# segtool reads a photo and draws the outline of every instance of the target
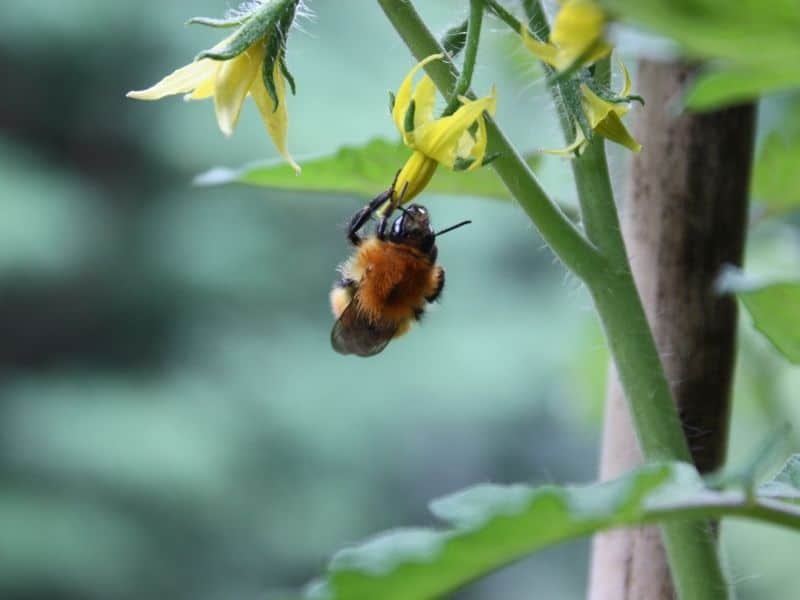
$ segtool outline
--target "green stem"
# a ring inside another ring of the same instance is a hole
[[[583,279],[605,268],[605,261],[593,246],[545,193],[527,164],[503,134],[492,119],[487,117],[488,153],[500,153],[499,157],[491,165],[538,229],[543,238],[568,268]],[[417,60],[444,51],[422,21],[411,3],[404,0],[377,0],[381,7]],[[441,61],[434,61],[425,66],[426,71],[445,97],[450,97],[458,78],[458,72],[450,60],[446,59]],[[475,98],[471,91],[467,91],[464,95]]]
[[[586,281],[596,305],[628,404],[639,443],[647,460],[679,460],[691,463],[692,459],[653,336],[632,274],[623,239],[609,174],[604,141],[600,136],[594,136],[581,156],[572,163],[585,231],[589,239],[609,261],[610,269],[597,278]],[[685,599],[712,599],[725,597],[727,588],[711,527],[706,522],[681,520],[662,524],[663,539],[678,597]],[[527,2],[529,21],[540,32],[547,29],[546,18],[538,1]],[[596,63],[594,76],[600,84],[608,84],[610,79],[609,58]],[[557,85],[559,93],[553,93],[557,104],[565,92],[563,82]],[[564,127],[564,134],[569,142],[572,135],[571,128]]]
[[[493,121],[487,120],[489,150],[503,154],[492,165],[553,250],[587,285],[595,301],[631,412],[642,450],[648,460],[676,460],[691,462],[691,457],[657,350],[628,263],[609,180],[602,139],[595,139],[586,150],[589,155],[576,164],[576,177],[588,235],[597,246],[589,242],[570,223],[546,195],[527,166]],[[682,599],[717,600],[727,587],[720,566],[711,529],[701,522],[674,521],[663,525],[665,544],[677,590]],[[411,3],[405,0],[378,0],[386,15],[416,58],[421,58],[443,51],[419,17]],[[427,71],[446,98],[453,92],[458,73],[450,62],[433,61]],[[531,14],[531,24],[538,33],[545,32],[546,22],[539,6],[539,14]]]
[[[443,112],[443,116],[451,115],[462,105],[458,96],[463,96],[470,88],[479,45],[484,8],[484,0],[470,0],[470,13],[466,36],[466,43],[462,70],[455,83],[452,94],[447,106]]]

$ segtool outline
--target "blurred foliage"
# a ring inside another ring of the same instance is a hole
[[[676,41],[693,57],[718,59],[689,93],[687,103],[692,108],[706,110],[733,103],[756,98],[764,93],[800,87],[800,38],[796,35],[800,27],[800,5],[794,0],[741,0],[734,2],[721,0],[601,0],[602,4],[624,19]]]
[[[480,481],[586,481],[594,478],[605,355],[589,300],[575,280],[567,279],[514,205],[432,195],[425,200],[439,226],[472,217],[469,235],[443,237],[440,254],[449,278],[441,308],[383,355],[367,362],[347,360],[330,351],[327,289],[348,250],[342,227],[364,198],[234,187],[192,188],[191,177],[211,165],[275,158],[255,111],[246,107],[236,137],[226,141],[215,128],[211,103],[133,103],[122,95],[187,61],[218,34],[179,25],[193,14],[217,14],[226,7],[218,1],[120,3],[80,0],[66,3],[5,0],[0,28],[0,72],[9,89],[0,99],[0,403],[0,598],[64,600],[278,598],[312,578],[343,543],[398,524],[428,523],[427,500]],[[369,139],[396,135],[386,113],[386,94],[412,62],[373,1],[350,11],[325,2],[310,3],[318,18],[294,36],[289,61],[299,92],[290,102],[290,147],[299,157],[334,154],[342,145],[361,146]],[[562,142],[533,61],[502,31],[487,30],[475,87],[499,86],[498,120],[522,150],[556,146]],[[734,455],[781,421],[800,422],[795,394],[800,378],[745,324],[731,446]],[[742,599],[785,598],[795,593],[797,538],[775,529],[728,523],[721,530]],[[469,587],[458,598],[521,600],[534,588],[546,598],[583,598],[588,543],[583,541],[548,550]],[[757,274],[781,261],[796,270],[800,255],[795,227],[762,223],[748,249],[748,268]],[[572,199],[568,163],[547,156],[538,170],[543,183],[558,199]],[[417,3],[438,33],[464,19],[463,1]],[[772,131],[788,113],[785,106],[767,101],[760,107],[762,131]]]
[[[234,169],[220,167],[214,168],[196,177],[194,182],[200,185],[217,185],[231,183],[241,183],[270,188],[329,193],[347,193],[373,197],[378,191],[389,188],[399,168],[409,158],[410,152],[402,142],[392,142],[382,139],[374,139],[359,147],[343,147],[333,155],[304,161],[302,175],[298,177],[289,166],[271,161],[265,164],[258,163]],[[502,182],[491,169],[482,168],[469,172],[455,172],[439,167],[426,188],[427,192],[437,194],[452,194],[494,198],[511,198]],[[533,170],[541,160],[539,154],[530,154],[525,160]]]
[[[719,287],[724,293],[734,293],[743,303],[753,320],[754,325],[773,345],[781,353],[793,363],[800,364],[800,319],[797,314],[800,306],[800,281],[783,281],[764,283],[750,279],[732,269],[721,276]]]
[[[754,165],[752,191],[754,198],[768,214],[779,214],[800,209],[800,173],[797,168],[800,163],[800,97],[793,95],[786,109],[786,116],[779,125],[765,137]]]

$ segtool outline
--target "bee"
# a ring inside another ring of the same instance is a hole
[[[392,189],[380,195],[354,215],[348,227],[347,238],[356,249],[353,255],[338,268],[342,276],[334,285],[330,294],[331,309],[336,320],[331,333],[331,345],[337,352],[365,357],[380,353],[391,340],[406,333],[413,322],[421,319],[427,305],[440,298],[445,282],[445,270],[436,263],[438,252],[435,242],[436,237],[472,222],[465,221],[438,232],[432,230],[428,209],[415,203],[405,208],[392,205]],[[363,238],[358,233],[378,209],[389,201],[390,210],[380,218],[374,234]],[[402,212],[386,232],[388,222],[394,207]]]

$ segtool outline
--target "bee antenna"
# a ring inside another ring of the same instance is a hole
[[[471,220],[467,220],[447,228],[433,234],[437,237],[444,234],[466,225],[473,223]]]

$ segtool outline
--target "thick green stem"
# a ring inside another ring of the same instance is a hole
[[[493,165],[514,196],[520,203],[552,249],[587,285],[595,301],[630,409],[643,452],[648,460],[678,460],[690,462],[691,458],[659,356],[628,263],[610,183],[602,139],[595,138],[575,166],[576,177],[589,243],[548,198],[525,163],[493,122],[489,122],[489,149],[503,154]],[[665,544],[677,590],[683,599],[711,600],[726,596],[727,590],[710,528],[703,522],[676,521],[663,525]],[[442,49],[420,19],[410,2],[403,0],[377,0],[417,60],[438,52]],[[452,64],[435,61],[427,71],[445,96],[452,93],[458,75]],[[546,29],[546,21],[537,2],[527,2],[540,10],[532,16],[532,26],[540,33]]]
[[[484,8],[484,0],[470,0],[470,13],[466,35],[466,43],[462,68],[461,72],[457,79],[447,106],[443,112],[443,116],[452,115],[461,105],[459,97],[467,93],[470,87],[479,45]]]
[[[545,193],[527,164],[503,134],[492,119],[487,117],[488,153],[496,153],[500,155],[491,165],[536,226],[544,239],[569,269],[584,280],[605,267],[605,261],[593,246]],[[415,57],[419,60],[444,51],[422,21],[411,3],[403,0],[378,0],[381,7]],[[458,72],[450,60],[432,61],[424,68],[445,97],[450,97],[458,78]],[[475,97],[469,90],[465,95]]]
[[[610,269],[600,277],[586,282],[594,299],[629,407],[637,436],[644,455],[648,460],[680,460],[691,463],[691,456],[673,400],[669,384],[630,269],[613,194],[603,139],[595,135],[581,156],[572,163],[586,235],[610,262]],[[683,599],[712,599],[726,597],[728,593],[711,527],[705,521],[674,521],[662,524],[663,539],[677,593]],[[530,22],[538,31],[547,30],[547,22],[539,2],[530,1],[528,5]],[[599,83],[608,84],[610,79],[609,60],[605,59],[595,66],[595,76]],[[553,85],[554,100],[558,103],[564,91]],[[573,134],[572,127],[564,127],[564,135],[568,142]]]

